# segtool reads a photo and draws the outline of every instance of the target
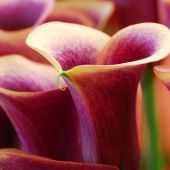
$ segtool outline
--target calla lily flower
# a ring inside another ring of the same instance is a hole
[[[3,120],[2,128],[7,126],[12,135],[10,140],[5,132],[1,138],[2,148],[5,140],[10,142],[8,147],[20,149],[27,153],[50,158],[57,160],[54,161],[44,158],[28,155],[15,150],[2,150],[0,153],[0,162],[5,170],[11,169],[9,166],[16,165],[17,169],[24,166],[40,169],[52,167],[60,169],[102,169],[125,169],[129,170],[134,169],[138,169],[139,165],[140,154],[136,122],[136,94],[139,81],[147,63],[155,62],[164,58],[169,55],[170,32],[165,26],[152,23],[138,24],[126,28],[111,37],[97,30],[81,25],[57,22],[51,22],[40,26],[33,30],[29,35],[26,42],[32,48],[36,50],[48,60],[54,67],[42,64],[35,63],[18,55],[1,57],[0,62],[2,64],[0,74],[0,98],[1,112]],[[56,78],[60,83],[56,87]]]
[[[82,24],[97,28],[102,29],[114,10],[114,6],[112,3],[108,2],[86,1],[82,2],[72,2],[70,1],[60,2],[52,0],[8,0],[0,2],[0,14],[1,12],[0,21],[0,56],[11,54],[19,54],[29,58],[35,61],[42,62],[46,62],[40,55],[26,46],[25,40],[30,31],[35,27],[45,22],[54,21],[63,21]]]

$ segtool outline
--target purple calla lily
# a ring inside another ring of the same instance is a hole
[[[2,67],[0,97],[0,103],[2,110],[7,116],[5,120],[11,123],[18,137],[10,138],[16,142],[12,146],[28,153],[47,157],[58,160],[57,161],[47,160],[43,160],[39,157],[29,156],[17,151],[9,151],[3,150],[0,154],[0,162],[5,170],[9,170],[11,166],[22,167],[26,165],[29,170],[31,166],[41,170],[46,168],[52,167],[60,169],[89,169],[87,168],[98,169],[116,169],[115,166],[122,170],[137,170],[139,165],[140,152],[138,144],[138,139],[136,123],[135,102],[138,83],[145,67],[148,63],[160,60],[167,56],[170,52],[169,44],[170,42],[170,32],[166,27],[158,24],[151,23],[139,24],[128,27],[122,30],[112,37],[94,29],[81,25],[56,22],[40,25],[27,37],[27,44],[37,51],[52,63],[56,71],[50,66],[35,63],[18,56],[12,57],[1,57],[0,60],[4,62],[9,67]],[[60,82],[58,88],[56,84],[57,75]],[[22,71],[16,74],[19,67]],[[66,162],[58,162],[60,160]],[[9,158],[11,161],[9,165]]]

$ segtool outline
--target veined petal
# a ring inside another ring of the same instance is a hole
[[[91,1],[79,1],[75,0],[77,1],[70,1],[58,2],[56,3],[56,7],[54,11],[51,15],[53,16],[53,22],[54,20],[59,21],[63,21],[81,24],[102,29],[103,28],[113,12],[114,8],[114,4],[108,1],[106,2],[100,2],[95,0]],[[75,15],[76,13],[80,15],[77,16]],[[48,17],[51,18],[51,17],[52,16]]]
[[[0,20],[0,28],[7,30],[16,30],[25,28],[42,23],[47,16],[50,12],[53,6],[53,0],[9,0],[1,0],[0,5],[0,15],[1,13]]]
[[[81,144],[79,136],[79,125],[76,118],[76,113],[74,105],[70,94],[67,88],[63,89],[57,89],[52,91],[40,92],[18,92],[0,88],[0,105],[4,110],[16,131],[19,138],[20,142],[19,148],[29,153],[40,155],[59,160],[63,160],[80,162],[84,162],[81,152]]]
[[[111,38],[100,53],[98,54],[97,63],[102,64],[111,64],[109,65],[90,65],[76,66],[69,70],[61,72],[60,75],[64,76],[69,87],[77,108],[81,134],[83,139],[82,147],[83,155],[86,161],[100,163],[113,164],[123,169],[131,170],[132,169],[137,169],[139,164],[139,153],[137,133],[136,123],[135,104],[137,86],[144,68],[147,63],[157,61],[166,57],[170,52],[169,43],[170,45],[170,34],[169,29],[162,25],[151,23],[147,23],[143,24],[138,24],[124,29]],[[50,61],[57,59],[54,54],[50,52],[48,48],[45,49],[45,45],[39,45],[37,42],[41,40],[33,35],[38,32],[35,31],[28,37],[27,44],[45,54]],[[55,49],[55,55],[57,50],[57,44],[52,42],[51,46]],[[51,27],[55,28],[56,34],[60,34],[59,33],[55,26],[51,24]],[[57,35],[53,42],[59,41]],[[70,26],[64,28],[70,30]]]
[[[118,170],[118,168],[113,166],[106,165],[92,164],[76,163],[72,162],[68,162],[56,161],[41,157],[38,157],[31,155],[26,154],[17,150],[6,149],[0,151],[0,160],[1,168],[4,170],[24,170],[22,169],[29,170],[34,170],[32,169],[41,170],[84,170]]]
[[[96,60],[96,57],[98,53],[103,47],[105,44],[110,38],[109,36],[97,30],[84,26],[76,24],[65,23],[59,22],[50,22],[52,23],[47,23],[40,26],[30,33],[26,41],[27,45],[38,51],[46,57],[55,67],[58,71],[61,71],[61,67],[64,69],[68,69],[73,67],[77,65],[86,64],[94,64]],[[59,63],[56,62],[58,61]]]

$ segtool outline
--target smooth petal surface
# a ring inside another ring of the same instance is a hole
[[[0,27],[1,29],[10,30],[16,30],[26,28],[35,25],[39,24],[44,21],[44,20],[50,12],[52,9],[53,4],[53,0],[9,0],[1,0],[0,3],[0,15],[1,13],[0,20]]]
[[[67,71],[63,71],[60,75],[64,76],[69,87],[77,108],[81,134],[83,139],[82,148],[84,158],[88,162],[92,162],[109,164],[113,164],[123,169],[129,170],[138,168],[139,160],[139,153],[137,131],[136,125],[135,102],[137,86],[146,63],[157,61],[167,56],[170,52],[169,44],[170,42],[170,34],[169,29],[159,24],[147,23],[145,24],[140,24],[129,27],[121,31],[109,40],[99,54],[99,50],[103,47],[98,48],[96,59],[97,64],[116,64],[114,65],[87,65],[74,67]],[[43,28],[47,30],[52,30],[51,27],[55,28],[56,35],[63,33],[64,34],[66,29],[70,30],[69,26],[65,25],[65,30],[58,31],[59,23],[50,23],[42,26],[33,31],[29,36],[27,40],[28,45],[42,53],[57,67],[58,63],[53,60],[54,58],[58,59],[55,54],[60,51],[61,47],[56,43],[61,38],[56,36],[51,45],[55,51],[53,54],[46,46],[48,45],[37,43],[43,41],[37,37],[42,37],[44,33]],[[82,43],[80,47],[86,47],[86,43]],[[84,55],[81,55],[81,59],[84,60]],[[62,62],[61,65],[57,70],[61,70]],[[85,35],[87,30],[83,29]],[[79,54],[79,50],[74,50]],[[35,36],[39,32],[39,36]],[[91,55],[90,51],[87,55]],[[73,41],[75,46],[76,41]],[[74,25],[74,27],[80,27],[75,25]],[[82,63],[75,63],[77,65]],[[68,43],[67,39],[64,40]],[[76,55],[72,56],[76,58]],[[84,120],[89,120],[85,122]]]
[[[5,149],[7,150],[1,150],[0,153],[0,168],[4,170],[34,170],[32,169],[37,170],[117,170],[119,169],[113,166],[104,165],[90,164],[79,163],[67,162],[57,161],[51,160],[46,158],[38,157],[31,155],[26,154],[17,150],[9,150]]]
[[[68,69],[73,67],[77,65],[86,64],[94,64],[99,50],[101,50],[105,44],[110,38],[109,36],[104,33],[88,27],[76,24],[72,24],[59,22],[50,22],[52,23],[47,23],[40,26],[32,32],[29,35],[26,41],[29,46],[36,50],[40,51],[40,53],[45,54],[46,58],[53,64],[55,65],[56,69],[61,70],[61,66],[64,69]],[[58,62],[60,63],[56,63],[56,59]]]
[[[46,156],[53,159],[62,160],[84,162],[81,154],[81,144],[79,140],[79,130],[78,125],[75,114],[76,113],[73,102],[68,89],[62,90],[60,89],[51,91],[43,92],[16,92],[0,88],[0,104],[3,109],[12,123],[15,129],[20,140],[20,144],[19,148],[26,152],[38,155]]]
[[[103,28],[113,12],[114,8],[114,4],[108,1],[106,2],[100,2],[95,0],[91,1],[89,0],[85,0],[87,1],[71,1],[57,2],[56,5],[55,9],[54,9],[52,14],[48,17],[47,21],[62,21],[80,24],[89,26],[102,29]]]

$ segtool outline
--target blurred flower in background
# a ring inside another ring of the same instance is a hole
[[[0,21],[0,55],[15,54],[20,54],[33,60],[41,62],[47,62],[43,58],[39,56],[39,54],[29,48],[25,44],[25,40],[28,34],[33,28],[42,23],[52,21],[62,21],[80,24],[90,26],[95,28],[102,29],[109,18],[113,12],[114,8],[113,4],[109,2],[88,1],[74,2],[68,1],[60,2],[52,0],[37,0],[39,1],[33,0],[8,0],[6,1],[0,1],[0,14],[1,12]]]

